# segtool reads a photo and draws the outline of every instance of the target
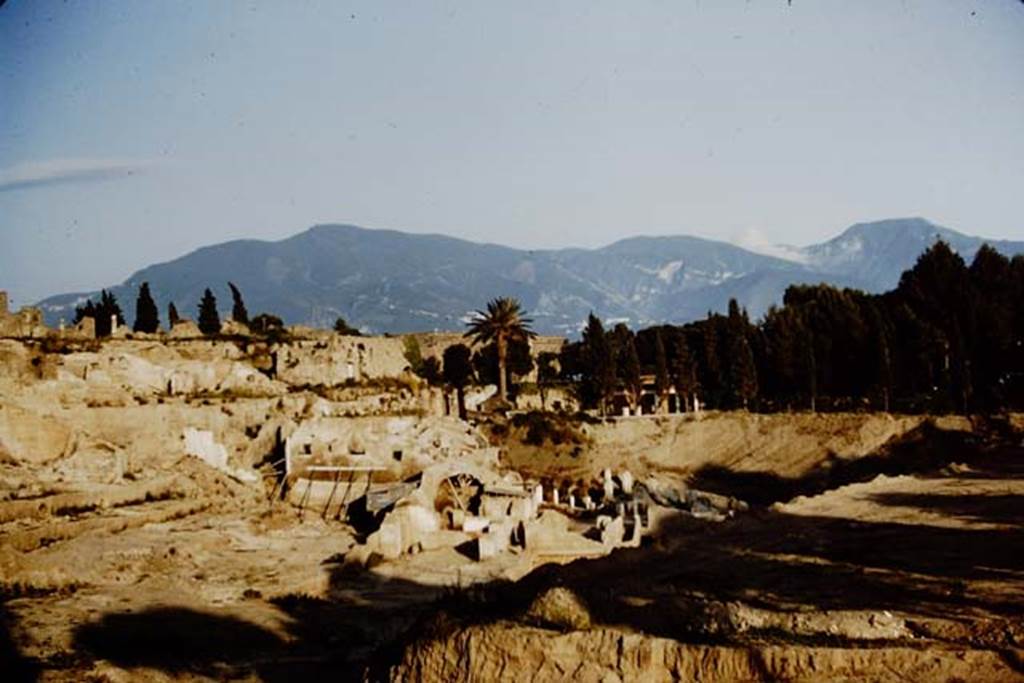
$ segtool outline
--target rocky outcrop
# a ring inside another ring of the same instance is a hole
[[[162,349],[157,354],[140,347],[133,354],[112,346],[95,353],[74,353],[64,357],[61,362],[62,370],[69,379],[77,378],[86,382],[91,386],[112,386],[121,388],[134,396],[213,394],[229,394],[239,396],[275,396],[285,393],[285,386],[268,378],[248,364],[227,358],[197,360]]]
[[[45,463],[62,458],[73,451],[75,442],[73,431],[62,421],[51,416],[46,416],[12,405],[0,405],[0,462],[4,459],[35,464]]]
[[[927,650],[904,646],[861,648],[773,645],[701,645],[609,629],[573,631],[565,633],[505,622],[491,625],[468,627],[432,640],[425,640],[408,647],[399,663],[387,672],[391,680],[442,681],[449,683],[492,680],[530,681],[565,680],[588,682],[627,681],[886,681],[929,680],[1022,681],[1024,676],[1010,668],[996,652],[984,650]]]

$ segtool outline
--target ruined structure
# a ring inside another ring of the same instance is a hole
[[[278,378],[294,385],[333,385],[382,378],[397,378],[409,369],[404,354],[404,346],[401,338],[341,336],[330,332],[322,332],[314,338],[298,340],[276,347],[275,373]]]
[[[7,292],[0,290],[0,337],[42,337],[46,335],[48,330],[43,321],[42,311],[34,307],[23,307],[16,313],[9,312],[9,302]]]

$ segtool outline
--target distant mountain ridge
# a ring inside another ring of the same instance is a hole
[[[524,250],[436,235],[365,229],[350,225],[319,225],[281,241],[237,240],[201,248],[174,260],[141,269],[121,284],[110,287],[131,320],[138,286],[147,280],[165,320],[167,303],[173,301],[181,314],[193,318],[204,287],[212,288],[224,315],[230,310],[229,280],[239,285],[250,313],[272,312],[288,323],[327,327],[339,316],[368,332],[382,333],[461,329],[468,315],[496,296],[514,296],[522,302],[540,333],[575,334],[591,310],[606,321],[625,322],[635,328],[664,322],[679,323],[703,317],[709,311],[724,311],[730,298],[735,298],[756,318],[780,299],[790,284],[825,282],[879,292],[893,288],[901,275],[936,238],[944,239],[969,262],[983,242],[1008,255],[1024,253],[1024,243],[971,237],[916,217],[854,225],[832,240],[802,248],[789,248],[791,259],[757,253],[728,243],[689,236],[633,237],[596,249]],[[97,292],[51,296],[40,303],[49,324],[73,318],[74,307]]]

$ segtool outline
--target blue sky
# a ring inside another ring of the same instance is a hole
[[[18,305],[58,292],[86,290],[119,282],[139,268],[223,239],[278,239],[325,221],[444,234],[523,247],[597,246],[636,234],[692,234],[756,245],[763,242],[806,244],[828,238],[856,221],[917,214],[968,233],[1024,240],[1018,193],[1024,182],[1024,8],[1017,0],[672,0],[660,2],[203,2],[10,0],[0,8],[0,281]]]

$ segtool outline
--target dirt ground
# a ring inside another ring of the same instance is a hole
[[[0,655],[5,679],[45,681],[379,679],[470,680],[506,679],[651,680],[1024,680],[1024,444],[1012,424],[898,418],[714,416],[727,438],[715,438],[712,421],[695,431],[682,426],[656,430],[652,421],[596,435],[593,451],[518,465],[543,469],[547,476],[573,478],[607,465],[672,478],[755,502],[750,512],[720,523],[672,516],[645,547],[561,566],[540,566],[515,583],[523,558],[512,556],[483,567],[453,551],[434,551],[359,571],[341,562],[355,539],[350,527],[307,509],[303,514],[192,460],[137,473],[114,491],[97,484],[89,494],[44,489],[0,503]],[[576,597],[570,608],[537,609],[554,586]],[[5,464],[0,476],[23,484],[32,470]]]
[[[476,674],[518,670],[524,679],[572,676],[585,679],[648,677],[652,680],[886,680],[995,681],[1024,680],[1024,535],[1021,510],[1024,493],[1024,448],[976,444],[959,454],[967,460],[911,475],[883,476],[761,509],[715,526],[678,518],[654,546],[552,570],[540,569],[517,586],[438,638],[424,637],[407,650],[398,674],[437,680],[468,680],[456,663],[473,661]],[[588,632],[524,620],[532,601],[553,586],[568,588],[583,602],[593,626]],[[545,630],[555,641],[536,637]]]

